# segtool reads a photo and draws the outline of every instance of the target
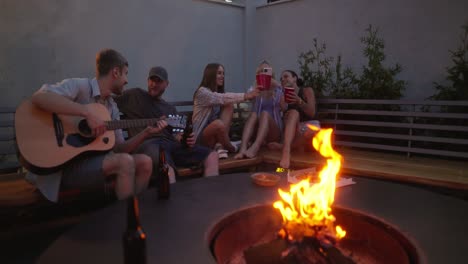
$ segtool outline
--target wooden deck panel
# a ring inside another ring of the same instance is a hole
[[[229,154],[229,156],[227,159],[223,159],[219,161],[219,170],[221,174],[226,173],[233,169],[246,168],[253,167],[261,164],[264,159],[260,156],[254,157],[256,158],[248,159],[236,160],[233,158],[234,154]],[[184,177],[196,175],[202,175],[202,169],[200,168],[193,169],[189,168],[182,168],[177,170],[177,174],[178,172],[179,177]]]
[[[386,180],[397,181],[443,187],[459,190],[464,190],[468,191],[468,167],[464,161],[447,160],[431,158],[414,157],[410,158],[400,154],[393,154],[378,152],[343,149],[338,151],[343,155],[344,159],[342,170],[343,173],[358,176],[368,177]],[[0,182],[0,206],[17,206],[26,205],[44,200],[37,191],[35,187],[23,179],[22,175],[14,174],[2,175]],[[250,168],[260,165],[263,163],[274,165],[279,164],[280,156],[280,152],[274,151],[263,150],[257,158],[252,159],[234,160],[231,155],[228,159],[220,161],[220,169],[221,173],[227,173],[231,170],[235,169]],[[315,152],[309,152],[299,153],[295,152],[292,156],[291,165],[292,168],[304,168],[314,166],[319,167],[324,164],[324,159]],[[179,177],[199,176],[203,173],[200,168],[194,170],[190,168],[178,169]]]
[[[387,153],[372,151],[366,151],[346,149],[340,149],[339,151],[343,156],[344,160],[342,170],[343,173],[387,180],[398,181],[436,186],[468,191],[468,167],[465,161],[448,160],[432,158],[414,157],[408,158],[404,155]],[[324,161],[317,153],[306,152],[304,153],[293,153],[291,163],[291,167],[303,168],[309,166],[322,166]],[[264,151],[262,154],[266,163],[278,164],[280,159],[280,152]]]

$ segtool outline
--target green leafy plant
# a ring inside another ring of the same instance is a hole
[[[383,39],[378,37],[378,29],[370,25],[365,31],[367,32],[367,36],[361,38],[361,42],[365,45],[363,52],[364,56],[368,59],[367,65],[363,66],[363,70],[358,82],[359,90],[359,98],[366,99],[400,99],[405,88],[406,82],[402,80],[399,80],[395,77],[400,73],[402,69],[401,65],[397,63],[394,67],[386,67],[382,64],[386,57],[384,51],[384,47],[385,47]]]
[[[331,83],[332,72],[331,69],[331,64],[333,61],[333,57],[326,57],[325,53],[326,49],[326,43],[319,45],[317,40],[315,37],[313,40],[313,48],[308,51],[300,53],[299,57],[298,62],[300,66],[300,74],[304,81],[305,86],[313,87],[315,92],[316,96],[322,96],[327,93],[328,90]]]
[[[312,50],[300,53],[298,61],[300,68],[301,75],[304,80],[304,85],[312,87],[318,97],[327,96],[336,98],[361,99],[400,99],[405,88],[406,82],[402,80],[398,80],[396,76],[401,72],[402,68],[398,63],[392,67],[386,67],[383,63],[385,59],[384,47],[384,40],[378,37],[378,30],[369,25],[366,30],[367,36],[362,37],[361,41],[364,45],[363,54],[367,59],[367,63],[363,68],[360,76],[354,73],[350,67],[343,67],[342,58],[339,54],[333,68],[334,58],[326,55],[326,43],[320,44],[314,37]]]
[[[343,70],[343,66],[341,60],[341,55],[338,55],[336,63],[334,70],[334,75],[331,81],[330,97],[346,99],[357,98],[359,95],[359,88],[358,86],[359,80],[358,78],[351,68],[347,67]]]
[[[434,82],[436,93],[428,98],[434,100],[468,100],[468,23],[462,27],[464,31],[461,37],[461,43],[457,50],[453,51],[449,50],[449,51],[453,65],[447,68],[447,74],[446,79],[448,83],[444,85],[436,82]],[[462,112],[468,112],[468,107],[462,107]]]
[[[445,84],[434,82],[436,93],[428,98],[431,100],[468,100],[468,23],[462,26],[463,32],[460,38],[461,42],[456,51],[449,50],[452,62],[452,66],[446,68],[447,74],[445,78]],[[464,105],[465,106],[442,106],[439,110],[437,106],[425,106],[422,110],[427,112],[438,111],[446,113],[468,113],[468,106]],[[426,118],[419,118],[418,122],[424,123],[435,122],[440,125],[453,125],[464,126],[468,124],[468,120],[464,118],[456,119],[446,119],[442,118],[435,121],[431,121]],[[435,131],[430,134],[433,136],[448,137],[466,139],[468,134],[462,131],[457,132],[451,131]],[[446,144],[443,148],[453,147]],[[462,145],[457,147],[463,148],[465,146]]]

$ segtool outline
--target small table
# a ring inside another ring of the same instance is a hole
[[[261,204],[270,204],[279,199],[277,188],[288,188],[284,175],[278,187],[260,187],[253,184],[248,173],[239,173],[198,179],[181,182],[171,185],[171,198],[166,201],[157,200],[155,190],[148,190],[140,196],[141,223],[147,236],[147,245],[148,263],[216,263],[210,252],[207,236],[213,226],[225,216],[239,209]],[[459,263],[464,259],[468,259],[468,201],[440,194],[416,187],[401,184],[361,178],[354,178],[357,184],[340,188],[336,191],[335,204],[361,211],[385,220],[407,235],[423,253],[422,260],[428,263]],[[39,263],[123,263],[122,236],[126,226],[126,202],[118,202],[89,216],[79,224],[59,237],[39,258]]]

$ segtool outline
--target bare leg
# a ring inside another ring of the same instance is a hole
[[[247,151],[248,145],[248,144],[253,134],[254,129],[257,122],[257,115],[255,112],[251,112],[244,126],[242,135],[242,139],[240,148],[239,153],[234,156],[234,159],[241,159],[246,157],[245,154],[246,149]]]
[[[223,139],[227,138],[229,140],[225,141],[219,141],[223,146],[224,148],[230,152],[235,152],[235,147],[231,144],[230,139],[230,129],[231,127],[234,110],[234,105],[232,104],[225,104],[227,105],[223,105],[221,111],[220,115],[220,119],[225,125],[225,131],[226,137]]]
[[[311,145],[312,143],[311,141],[317,132],[307,127],[307,122],[303,122],[305,123],[299,123],[295,138],[294,139],[291,146],[291,149],[296,150],[296,149],[301,150],[303,151],[305,145]],[[305,129],[301,132],[301,128],[305,125]]]
[[[176,182],[175,170],[172,166],[168,166],[169,168],[169,173],[168,171],[169,179],[170,184],[172,184]]]
[[[285,119],[284,140],[282,152],[282,157],[280,161],[280,167],[285,168],[289,168],[290,162],[290,157],[291,145],[294,138],[296,134],[298,123],[299,125],[299,113],[295,110],[289,110],[286,114]]]
[[[147,189],[149,181],[151,176],[152,170],[152,160],[149,156],[142,154],[134,154],[136,155],[132,155],[134,159],[135,163],[135,179],[136,177],[135,186],[135,190],[136,194],[137,194]]]
[[[277,126],[272,118],[268,112],[262,112],[259,119],[259,126],[256,137],[255,141],[245,153],[248,158],[252,158],[256,156],[259,150],[263,143],[266,139],[271,140],[278,140],[280,137],[280,132]]]
[[[110,154],[105,156],[103,163],[103,172],[106,177],[112,175],[116,175],[116,179],[115,192],[118,199],[122,200],[131,196],[135,194],[135,166],[133,157],[131,155],[124,153],[120,153],[116,154]]]
[[[234,152],[235,148],[230,142],[228,134],[229,129],[228,129],[223,121],[218,119],[210,123],[203,131],[201,136],[203,144],[211,148],[214,148],[215,144],[219,142],[224,148],[230,152]]]
[[[233,115],[234,109],[233,104],[226,104],[228,105],[223,105],[220,115],[220,118],[228,129],[227,130],[228,135],[229,133],[229,129],[231,126]]]
[[[282,150],[283,146],[283,144],[279,142],[269,142],[267,145],[270,150]]]
[[[306,128],[304,132],[301,132],[300,129],[303,125],[306,126],[308,125],[306,124],[299,123],[293,140],[291,144],[291,150],[296,150],[303,151],[305,146],[309,144],[311,145],[312,143],[312,139],[315,135],[318,132],[307,128]],[[280,150],[284,147],[282,143],[274,142],[270,142],[267,147],[271,150]]]
[[[204,164],[204,176],[206,177],[215,176],[219,175],[219,160],[217,152],[213,152],[215,151],[211,152],[205,160],[203,164]]]

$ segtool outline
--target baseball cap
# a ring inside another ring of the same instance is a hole
[[[164,81],[167,81],[168,79],[168,74],[165,68],[164,68],[160,66],[155,66],[157,67],[152,67],[149,72],[148,78],[155,77],[157,77]]]

